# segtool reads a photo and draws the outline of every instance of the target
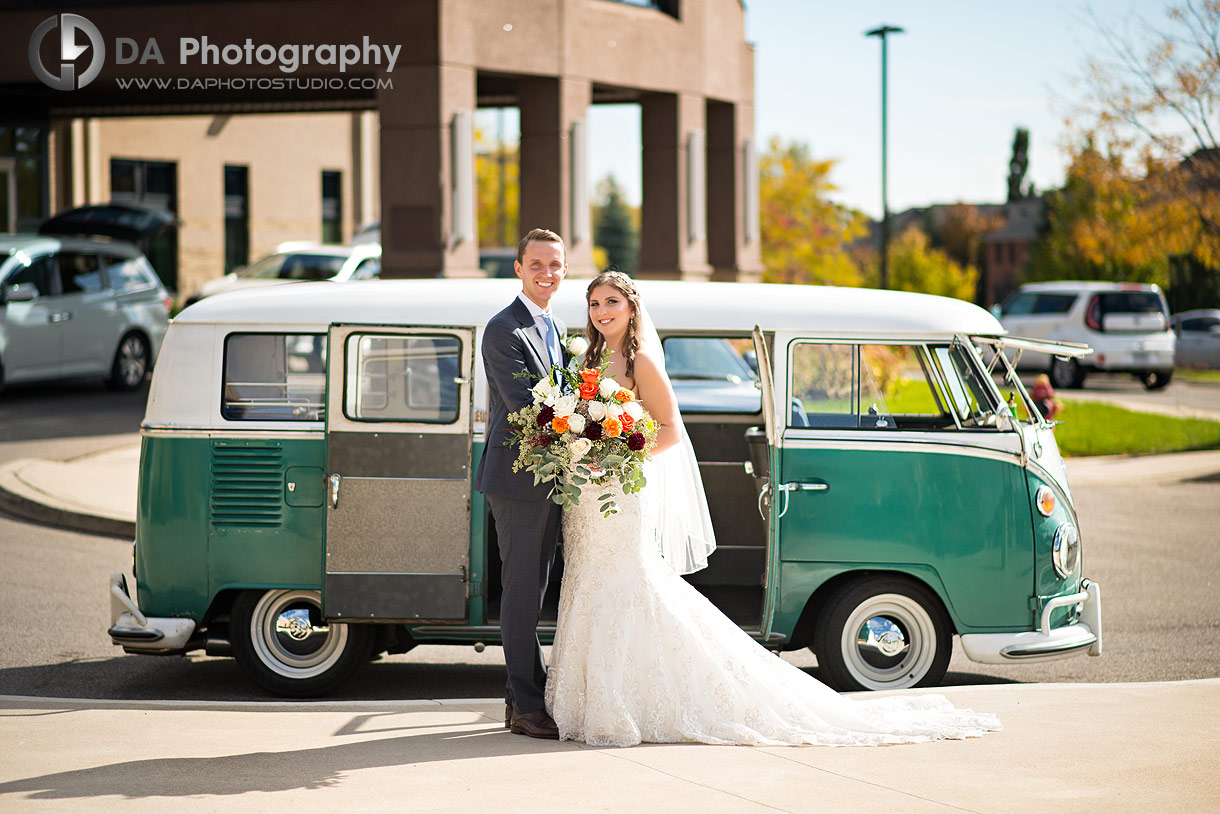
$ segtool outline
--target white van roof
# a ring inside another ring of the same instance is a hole
[[[1007,333],[996,318],[986,310],[962,300],[909,292],[797,285],[693,282],[640,280],[637,287],[657,327],[670,330],[749,331],[757,324],[768,330],[816,331],[826,335],[878,334],[951,336],[957,334],[1000,335]],[[174,323],[216,324],[262,328],[343,323],[372,324],[483,325],[519,293],[521,284],[515,279],[434,279],[301,283],[232,292],[205,299],[183,310]],[[589,280],[572,278],[565,282],[552,307],[572,330],[585,323],[584,294]]]

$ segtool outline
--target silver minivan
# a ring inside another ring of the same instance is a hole
[[[153,365],[167,329],[172,300],[143,253],[132,242],[51,235],[0,234],[0,385],[70,378],[99,377],[118,390],[139,387]],[[71,230],[89,233],[95,228],[77,224]]]

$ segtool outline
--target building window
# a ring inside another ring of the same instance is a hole
[[[175,162],[158,162],[115,158],[110,161],[111,199],[116,202],[137,203],[177,215],[177,166]],[[141,241],[139,245],[168,289],[178,289],[178,240],[176,228],[166,230],[150,241]]]
[[[655,9],[671,16],[677,19],[681,19],[680,14],[680,0],[609,0],[612,2],[618,2],[627,5]]]
[[[245,266],[249,261],[249,224],[248,167],[225,165],[224,170],[224,219],[225,225],[224,270],[226,274],[238,267]]]
[[[47,215],[46,162],[46,131],[44,127],[29,125],[0,125],[0,231],[34,232]]]
[[[322,173],[322,243],[342,244],[341,171],[324,171]]]

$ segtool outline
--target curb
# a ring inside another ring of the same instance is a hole
[[[32,464],[41,463],[36,459],[18,459],[0,467],[0,509],[20,518],[63,529],[129,540],[135,538],[135,522],[107,517],[84,511],[77,511],[43,502],[52,496],[42,494],[25,483],[20,476],[22,469]]]

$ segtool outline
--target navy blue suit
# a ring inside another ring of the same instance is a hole
[[[532,403],[530,389],[537,379],[513,378],[515,373],[526,371],[540,377],[548,375],[551,361],[545,343],[527,306],[517,298],[488,322],[480,345],[490,393],[486,440],[474,487],[486,496],[494,518],[502,563],[502,587],[500,624],[507,670],[506,703],[523,714],[544,708],[545,671],[536,630],[560,532],[561,508],[548,498],[551,483],[533,485],[533,472],[512,472],[518,449],[504,444],[509,435],[508,414]],[[555,318],[557,332],[562,336],[566,327]]]

